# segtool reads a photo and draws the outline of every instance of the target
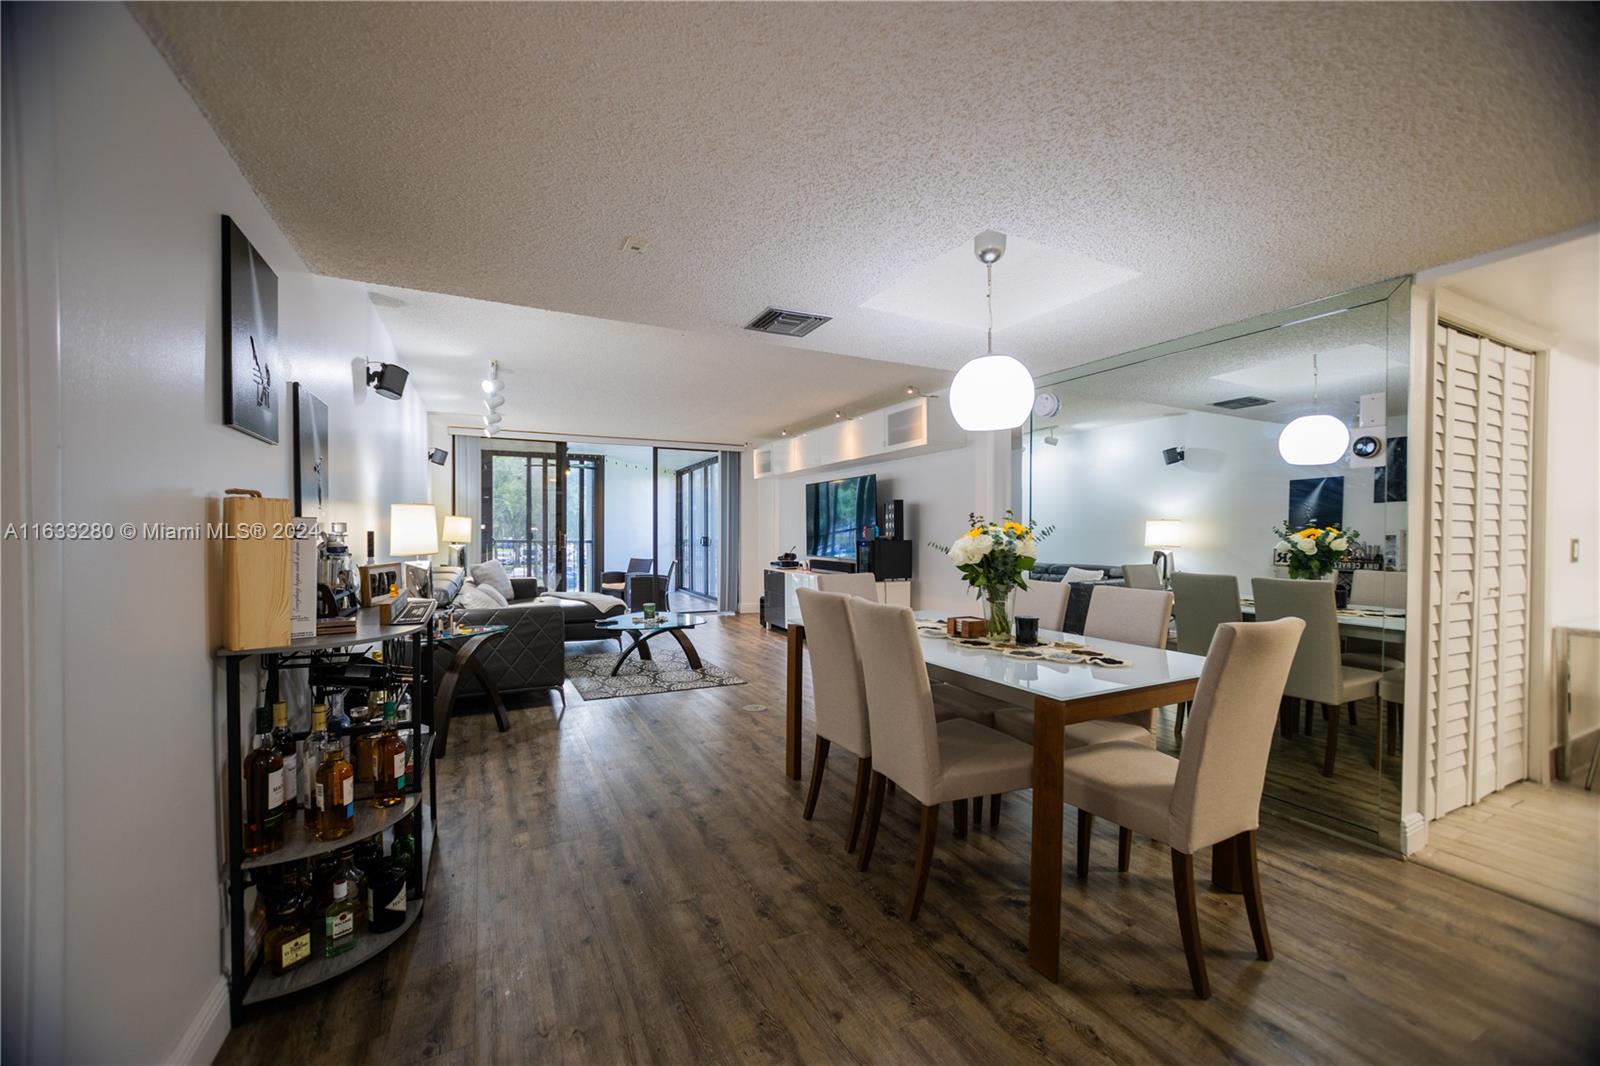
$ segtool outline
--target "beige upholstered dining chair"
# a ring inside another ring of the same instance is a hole
[[[1173,593],[1102,585],[1093,589],[1083,634],[1089,640],[1102,639],[1165,649],[1173,604]],[[1128,740],[1154,747],[1155,710],[1151,709],[1113,718],[1070,724],[1064,728],[1064,743],[1069,749],[1110,740]],[[1033,735],[1033,712],[1031,708],[1004,707],[995,711],[995,728],[1031,745]]]
[[[1352,607],[1375,607],[1402,611],[1406,605],[1406,576],[1405,572],[1357,570],[1351,573],[1351,591],[1349,602]],[[1403,639],[1386,640],[1385,636],[1399,636],[1378,632],[1371,635],[1350,634],[1342,640],[1342,661],[1346,666],[1382,672],[1403,665]]]
[[[1352,574],[1350,604],[1357,606],[1402,609],[1406,608],[1406,573],[1396,571],[1355,570]]]
[[[1355,702],[1377,696],[1378,671],[1347,666],[1342,662],[1334,584],[1328,581],[1258,578],[1252,580],[1257,622],[1292,617],[1305,621],[1306,631],[1300,642],[1283,695],[1329,708],[1322,774],[1333,776],[1342,711],[1348,708],[1352,726],[1355,722]],[[1313,717],[1309,706],[1306,718],[1308,732]]]
[[[968,799],[1032,787],[1032,746],[964,718],[936,721],[928,675],[912,613],[908,608],[874,604],[857,598],[846,601],[865,680],[870,737],[875,755],[865,837],[859,867],[866,871],[874,848],[887,782],[892,781],[922,805],[918,852],[907,914],[914,921],[920,912],[937,835],[939,805],[949,801],[963,808]]]
[[[847,606],[849,595],[801,588],[797,592],[811,656],[816,736],[812,772],[804,810],[804,820],[812,820],[827,759],[834,742],[858,758],[847,851],[854,852],[860,832],[872,770],[871,750],[864,682]]]
[[[823,573],[817,575],[817,591],[841,593],[878,602],[879,598],[876,580],[872,573]]]
[[[1068,599],[1072,586],[1064,581],[1048,581],[1035,579],[1030,581],[1027,588],[1018,590],[1015,595],[1011,617],[1031,616],[1039,619],[1039,627],[1044,630],[1060,631],[1064,626]]]
[[[1171,577],[1178,652],[1205,655],[1218,625],[1241,621],[1241,605],[1237,578],[1231,575],[1176,572]],[[1176,727],[1177,736],[1181,739],[1189,704],[1179,706]]]
[[[1160,575],[1160,569],[1158,565],[1151,563],[1135,563],[1122,566],[1126,587],[1143,590],[1159,590],[1163,587]]]
[[[1209,983],[1201,945],[1194,881],[1194,854],[1205,847],[1230,841],[1239,865],[1247,912],[1259,960],[1270,961],[1273,955],[1264,912],[1256,855],[1259,808],[1274,721],[1305,623],[1293,617],[1265,623],[1224,623],[1217,628],[1198,683],[1187,740],[1179,759],[1127,741],[1098,744],[1065,753],[1063,769],[1064,800],[1079,809],[1078,862],[1080,875],[1086,868],[1094,816],[1108,817],[1124,830],[1145,834],[1170,846],[1176,906],[1193,990],[1200,999],[1209,997]]]

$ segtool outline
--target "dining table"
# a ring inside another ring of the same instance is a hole
[[[1039,645],[1031,649],[967,643],[932,629],[945,618],[939,612],[917,611],[922,652],[930,678],[1014,705],[1031,706],[1034,712],[1032,784],[1033,795],[1030,849],[1028,958],[1031,967],[1051,980],[1058,980],[1060,967],[1063,836],[1063,763],[1065,726],[1193,700],[1205,657],[1042,629]],[[803,618],[788,620],[787,641],[785,772],[793,781],[801,778],[805,628]],[[1242,892],[1238,855],[1230,841],[1213,846],[1212,886],[1222,892]],[[1116,666],[1014,656],[1016,650],[1055,654],[1071,650],[1053,646],[1053,642],[1074,643],[1124,663]]]
[[[1406,629],[1406,610],[1398,608],[1352,604],[1336,610],[1337,622],[1343,635],[1381,639],[1388,634],[1402,637]],[[1246,597],[1240,600],[1242,618],[1246,620],[1255,620],[1255,599]]]

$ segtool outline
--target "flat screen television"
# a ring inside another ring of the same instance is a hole
[[[806,552],[808,556],[855,560],[858,539],[875,537],[877,522],[877,495],[876,474],[808,484],[806,488]]]

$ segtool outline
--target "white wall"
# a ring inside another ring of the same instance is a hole
[[[1553,349],[1547,356],[1546,508],[1544,530],[1544,583],[1546,632],[1541,636],[1546,662],[1553,665],[1542,686],[1554,698],[1553,627],[1571,623],[1595,624],[1600,618],[1600,354],[1575,347]],[[1600,727],[1600,679],[1593,640],[1575,643],[1572,650],[1574,705],[1572,733],[1576,737]],[[1579,560],[1571,561],[1571,540],[1579,540]]]
[[[1033,518],[1042,525],[1055,524],[1056,532],[1040,546],[1042,561],[1117,564],[1149,561],[1152,549],[1144,547],[1144,522],[1155,517],[1182,519],[1185,544],[1175,552],[1180,570],[1234,574],[1240,577],[1271,576],[1272,526],[1286,521],[1290,479],[1344,476],[1344,528],[1359,530],[1364,540],[1382,545],[1384,536],[1406,525],[1405,503],[1373,504],[1373,470],[1337,464],[1325,467],[1291,467],[1279,458],[1276,443],[1280,424],[1200,412],[1187,412],[1166,417],[1059,434],[1056,447],[1036,442],[1032,455]],[[1182,443],[1186,450],[1185,462],[1167,466],[1162,449]],[[1390,434],[1404,434],[1404,419],[1393,420]]]
[[[361,358],[387,359],[392,347],[359,285],[311,276],[149,41],[121,5],[55,5],[22,19],[20,42],[42,69],[20,85],[20,109],[50,129],[57,178],[47,192],[35,187],[20,207],[32,241],[56,241],[59,265],[61,443],[37,436],[33,477],[60,480],[60,514],[28,517],[188,524],[217,517],[224,487],[251,486],[270,496],[291,496],[293,447],[287,381],[304,381],[329,405],[332,503],[326,517],[350,522],[353,542],[375,527],[386,544],[388,503],[428,500],[423,405],[414,389],[400,403],[375,397],[357,377]],[[61,677],[63,710],[61,728],[65,879],[34,891],[57,894],[66,917],[61,943],[39,945],[42,960],[59,951],[65,987],[29,987],[36,1001],[64,995],[62,1030],[33,1032],[29,1058],[57,1053],[69,1061],[164,1061],[183,1054],[209,1057],[227,1022],[219,992],[224,912],[219,888],[222,683],[212,652],[220,644],[219,552],[202,543],[114,540],[66,547],[60,600],[33,604],[36,627],[61,626],[70,659]],[[275,448],[221,424],[220,221],[231,215],[280,276],[281,437]],[[24,366],[52,370],[54,352],[23,351]],[[38,435],[49,433],[47,412],[36,411]]]
[[[781,552],[792,548],[804,558],[806,484],[876,473],[879,502],[902,498],[906,505],[908,536],[914,543],[912,603],[915,608],[948,611],[975,609],[975,601],[954,566],[928,542],[950,543],[968,529],[968,514],[976,510],[991,517],[1005,506],[994,507],[995,492],[1001,500],[1009,497],[1008,449],[995,450],[987,435],[974,435],[966,447],[899,459],[875,460],[822,472],[746,481],[745,492],[754,498],[754,520],[743,525],[741,594],[745,609],[754,610],[761,594],[761,570]],[[747,453],[743,466],[753,467],[753,458]],[[1003,458],[997,471],[995,456]]]

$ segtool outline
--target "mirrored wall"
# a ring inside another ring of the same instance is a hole
[[[1132,584],[1174,588],[1176,620],[1169,647],[1204,653],[1213,628],[1204,622],[1183,623],[1220,596],[1245,619],[1284,613],[1327,616],[1309,629],[1273,741],[1263,803],[1362,838],[1389,841],[1398,819],[1401,759],[1400,671],[1404,668],[1407,493],[1409,282],[1388,282],[1042,378],[1036,415],[1022,433],[1018,458],[1023,512],[1054,531],[1041,548],[1041,561],[1107,572]],[[1351,439],[1330,462],[1293,466],[1280,452],[1280,435],[1295,418],[1328,414],[1347,427]],[[1305,578],[1298,533],[1309,529],[1345,549],[1327,578]],[[1176,756],[1182,748],[1180,709],[1164,708],[1157,725],[1158,746]],[[1231,577],[1234,583],[1189,581],[1196,574]]]

